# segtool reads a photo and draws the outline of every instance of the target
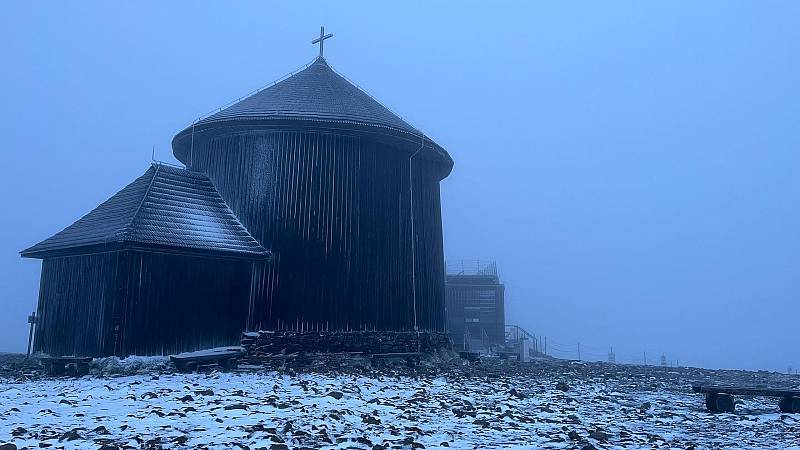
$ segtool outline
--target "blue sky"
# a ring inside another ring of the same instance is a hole
[[[336,36],[325,44],[330,64],[450,150],[457,165],[442,187],[446,258],[496,259],[507,290],[508,320],[544,336],[565,354],[580,341],[583,356],[603,357],[611,344],[622,362],[663,354],[684,364],[781,370],[800,364],[793,318],[800,314],[800,136],[800,84],[800,3],[775,1],[563,2],[350,2],[343,4],[307,2],[8,2],[0,19],[0,81],[4,87],[0,111],[4,173],[0,180],[4,201],[0,233],[0,351],[23,351],[27,340],[26,315],[36,307],[39,261],[20,259],[17,252],[73,222],[146,170],[154,144],[157,158],[171,162],[170,138],[196,117],[268,83],[314,59],[317,49],[309,43],[323,25]]]

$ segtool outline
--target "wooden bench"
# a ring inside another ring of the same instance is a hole
[[[779,408],[782,413],[800,413],[800,390],[758,387],[748,387],[717,385],[694,385],[691,389],[697,393],[701,393],[706,395],[706,408],[711,412],[734,412],[735,406],[734,395],[749,396],[776,397],[779,398]]]
[[[89,363],[94,359],[91,357],[60,356],[62,357],[42,357],[40,360],[46,368],[48,375],[55,376],[65,375],[74,377],[78,377],[86,375],[89,373]]]
[[[211,366],[216,365],[226,370],[232,370],[238,368],[238,359],[246,353],[242,347],[221,347],[211,349],[192,352],[188,352],[170,356],[170,360],[174,363],[177,369],[182,372],[192,372],[203,366]]]

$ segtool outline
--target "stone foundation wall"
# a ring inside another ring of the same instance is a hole
[[[243,332],[242,345],[250,356],[299,353],[340,353],[355,352],[367,354],[394,353],[410,353],[414,352],[431,353],[442,350],[452,350],[452,342],[448,334],[443,332],[419,332],[358,331],[346,332],[302,332],[280,331]]]

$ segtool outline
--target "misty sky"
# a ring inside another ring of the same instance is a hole
[[[549,347],[565,356],[581,341],[582,357],[603,358],[612,344],[618,361],[655,360],[662,354],[683,364],[780,370],[800,366],[796,319],[800,316],[800,2],[518,2],[474,4],[418,2],[309,3],[295,2],[5,2],[0,20],[0,133],[2,137],[3,195],[0,254],[0,351],[25,351],[28,314],[36,308],[40,261],[21,259],[17,252],[67,226],[147,170],[154,144],[158,159],[174,162],[169,140],[193,119],[274,80],[314,59],[317,49],[309,43],[323,25],[336,36],[325,43],[328,62],[447,149],[455,161],[454,173],[442,183],[446,259],[496,259],[507,290],[507,321],[548,337]]]

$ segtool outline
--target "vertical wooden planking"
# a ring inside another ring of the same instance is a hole
[[[114,293],[115,253],[106,252],[93,254],[46,258],[42,265],[41,285],[38,312],[39,322],[36,328],[35,350],[54,355],[95,356],[106,351],[107,327],[107,306]]]
[[[126,301],[130,304],[129,313],[120,324],[124,338],[121,354],[157,355],[227,345],[235,345],[246,326],[253,273],[263,271],[263,262],[254,263],[248,260],[207,256],[188,255],[142,250],[130,250],[130,254],[135,263],[130,265],[129,277],[136,281],[126,290]]]
[[[413,328],[413,293],[416,288],[419,329],[443,330],[445,326],[444,307],[444,273],[439,196],[438,167],[428,159],[417,157],[413,161],[415,249],[417,287],[412,287],[408,153],[356,135],[318,131],[258,130],[222,136],[206,141],[197,148],[197,168],[208,175],[231,208],[256,239],[279,255],[281,261],[257,283],[261,303],[270,307],[252,308],[261,316],[248,322],[273,329],[283,324],[326,327],[337,330],[354,328],[408,330]],[[269,192],[270,202],[258,196],[259,192]]]
[[[43,262],[35,348],[55,354],[154,354],[235,342],[242,328],[365,329],[410,330],[413,326],[415,291],[418,323],[421,330],[444,330],[445,326],[444,276],[438,168],[422,156],[413,159],[412,172],[415,237],[411,235],[411,210],[408,154],[361,136],[314,131],[273,130],[241,133],[208,140],[195,149],[192,169],[205,172],[244,226],[277,256],[273,265],[258,262],[130,250],[47,259]],[[412,286],[412,256],[416,270],[416,286]],[[212,318],[224,318],[222,326],[212,325]],[[411,254],[411,238],[417,251]]]
[[[124,250],[91,254],[48,258],[43,261],[42,280],[38,311],[40,322],[36,329],[35,350],[54,355],[96,356],[125,355],[158,355],[238,343],[241,333],[247,325],[252,280],[254,274],[269,281],[268,287],[274,285],[267,263],[261,260],[254,264],[251,260],[159,252],[154,250]],[[263,292],[258,300],[268,296],[268,292]]]

